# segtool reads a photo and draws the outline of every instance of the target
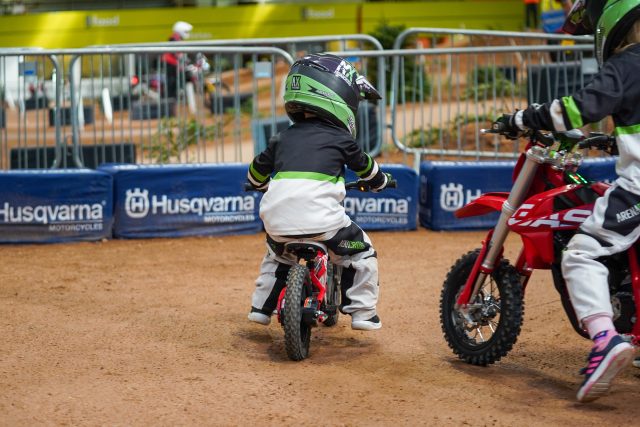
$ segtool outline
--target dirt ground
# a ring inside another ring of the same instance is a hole
[[[589,343],[574,333],[565,317],[547,271],[536,272],[527,291],[524,329],[513,351],[499,363],[485,368],[470,366],[456,359],[445,343],[439,326],[438,301],[442,282],[451,264],[463,253],[479,245],[483,232],[441,233],[423,230],[403,233],[371,232],[379,256],[381,280],[380,314],[384,327],[374,332],[353,331],[344,316],[335,328],[315,328],[309,360],[289,362],[284,349],[282,328],[275,321],[268,328],[246,321],[254,279],[264,250],[262,234],[226,237],[114,241],[49,245],[0,245],[0,426],[57,425],[368,425],[514,425],[613,426],[635,423],[640,415],[640,371],[630,366],[615,383],[610,395],[588,405],[579,404],[573,399]],[[507,253],[512,259],[517,248],[517,240],[508,240]]]

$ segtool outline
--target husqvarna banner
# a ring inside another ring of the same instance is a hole
[[[495,213],[474,217],[459,219],[454,216],[455,211],[486,192],[509,192],[512,184],[512,173],[516,162],[504,161],[497,162],[422,162],[420,170],[420,207],[419,216],[421,225],[434,230],[488,229],[496,224],[499,214]]]
[[[455,211],[485,193],[490,192],[510,192],[512,185],[512,176],[515,162],[509,161],[499,161],[497,162],[422,162],[420,170],[420,196],[419,219],[422,226],[435,230],[487,229],[494,226],[499,216],[499,212],[490,213],[473,217],[457,218],[453,215]],[[582,175],[587,179],[593,181],[612,181],[616,179],[615,168],[615,158],[585,159],[578,171]]]
[[[40,243],[95,240],[111,237],[113,220],[112,177],[106,173],[90,170],[29,170],[0,172],[0,243]]]
[[[258,204],[259,192],[244,192],[243,185],[246,180],[247,165],[239,164],[189,164],[184,165],[107,165],[99,168],[114,175],[114,189],[115,211],[114,238],[176,237],[183,236],[253,233],[261,230],[262,226],[258,216]]]
[[[397,182],[397,188],[389,188],[377,193],[368,192],[364,193],[356,190],[349,190],[344,201],[345,211],[363,230],[413,230],[417,228],[417,216],[418,176],[414,170],[404,165],[380,165],[382,171],[391,174]],[[352,172],[347,170],[346,181],[355,181],[358,177]]]

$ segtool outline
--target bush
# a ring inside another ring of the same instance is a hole
[[[186,123],[178,123],[177,118],[164,118],[160,121],[158,132],[152,136],[150,146],[144,148],[156,163],[167,163],[172,159],[179,157],[188,147],[195,145],[200,141],[212,140],[216,127],[215,125],[207,126],[203,125],[192,119]]]
[[[483,99],[492,98],[495,96],[499,97],[516,95],[518,91],[517,85],[513,82],[505,77],[504,72],[494,66],[477,66],[467,75],[467,88],[463,96],[466,99],[479,98]]]

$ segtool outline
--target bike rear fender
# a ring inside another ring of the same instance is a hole
[[[461,218],[484,215],[494,211],[501,211],[502,206],[509,196],[509,192],[490,192],[482,195],[476,199],[457,210],[456,210],[454,214],[456,218]]]

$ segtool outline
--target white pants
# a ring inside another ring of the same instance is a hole
[[[330,255],[330,261],[344,268],[341,281],[342,293],[341,311],[352,315],[353,320],[366,320],[376,315],[376,307],[379,293],[378,278],[378,267],[376,253],[367,234],[352,222],[349,226],[309,238],[323,243],[328,247]],[[297,262],[295,257],[287,253],[282,253],[283,243],[295,239],[291,237],[275,236],[268,236],[267,243],[267,252],[261,264],[260,272],[252,298],[252,310],[271,314],[276,307],[279,295],[285,284],[289,267]],[[365,243],[364,249],[348,249],[357,245],[344,245],[344,241]]]
[[[616,182],[604,195],[596,200],[593,212],[582,225],[578,233],[570,241],[562,257],[562,270],[573,307],[579,320],[597,314],[613,315],[608,284],[608,270],[597,258],[612,255],[626,250],[633,245],[640,236],[640,196],[623,189]]]

